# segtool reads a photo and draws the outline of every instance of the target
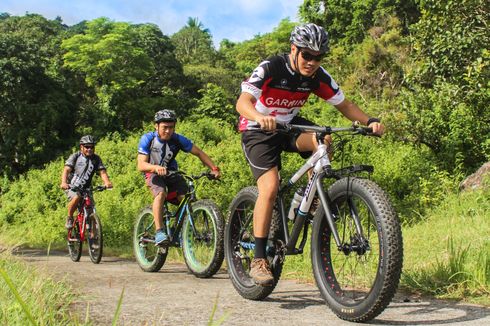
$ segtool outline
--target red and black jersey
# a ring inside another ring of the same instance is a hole
[[[275,116],[278,122],[288,123],[298,114],[299,110],[306,102],[310,94],[313,93],[322,98],[332,105],[340,104],[344,99],[343,93],[329,73],[321,66],[312,77],[305,77],[293,70],[290,63],[288,54],[278,55],[271,57],[264,61],[257,67],[249,78],[241,84],[242,92],[246,92],[252,94],[257,100],[255,107],[257,111],[264,115],[268,115]],[[257,128],[257,123],[240,116],[239,129],[241,131],[247,130],[252,127]]]

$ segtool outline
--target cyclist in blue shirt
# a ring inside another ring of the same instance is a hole
[[[155,131],[147,133],[141,137],[138,149],[137,166],[138,170],[144,173],[146,183],[154,197],[152,208],[156,230],[155,239],[155,244],[162,246],[168,245],[169,239],[163,227],[163,209],[165,200],[168,193],[176,191],[179,200],[181,200],[187,191],[187,185],[183,177],[178,174],[167,175],[167,171],[174,171],[178,170],[178,165],[175,158],[180,150],[191,153],[199,158],[205,166],[209,167],[215,178],[220,178],[220,170],[213,162],[208,155],[195,145],[186,137],[175,132],[177,118],[174,111],[166,109],[156,112],[154,119],[155,125]]]

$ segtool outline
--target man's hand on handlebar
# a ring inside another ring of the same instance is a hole
[[[165,167],[161,166],[155,166],[153,170],[153,173],[156,173],[158,175],[163,176],[167,174],[167,169]]]
[[[377,122],[371,122],[368,127],[372,128],[372,133],[379,136],[383,135],[385,128],[381,123]]]
[[[260,126],[262,130],[269,130],[271,131],[276,129],[276,121],[274,117],[270,116],[262,116],[258,118],[257,117],[256,121]]]

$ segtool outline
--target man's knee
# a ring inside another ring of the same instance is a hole
[[[156,193],[154,197],[154,200],[157,201],[157,200],[160,201],[164,200],[166,196],[166,193],[163,191],[159,191],[161,192]]]
[[[279,184],[278,178],[265,178],[256,183],[258,184],[259,196],[260,198],[265,199],[269,201],[274,201],[277,195]]]

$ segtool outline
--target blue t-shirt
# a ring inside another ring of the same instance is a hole
[[[171,137],[168,141],[164,141],[159,138],[157,132],[149,132],[142,136],[139,143],[138,150],[138,154],[149,155],[150,159],[149,163],[166,167],[170,170],[178,170],[178,165],[175,159],[179,151],[190,152],[193,146],[193,144],[191,140],[177,133],[173,133]]]

